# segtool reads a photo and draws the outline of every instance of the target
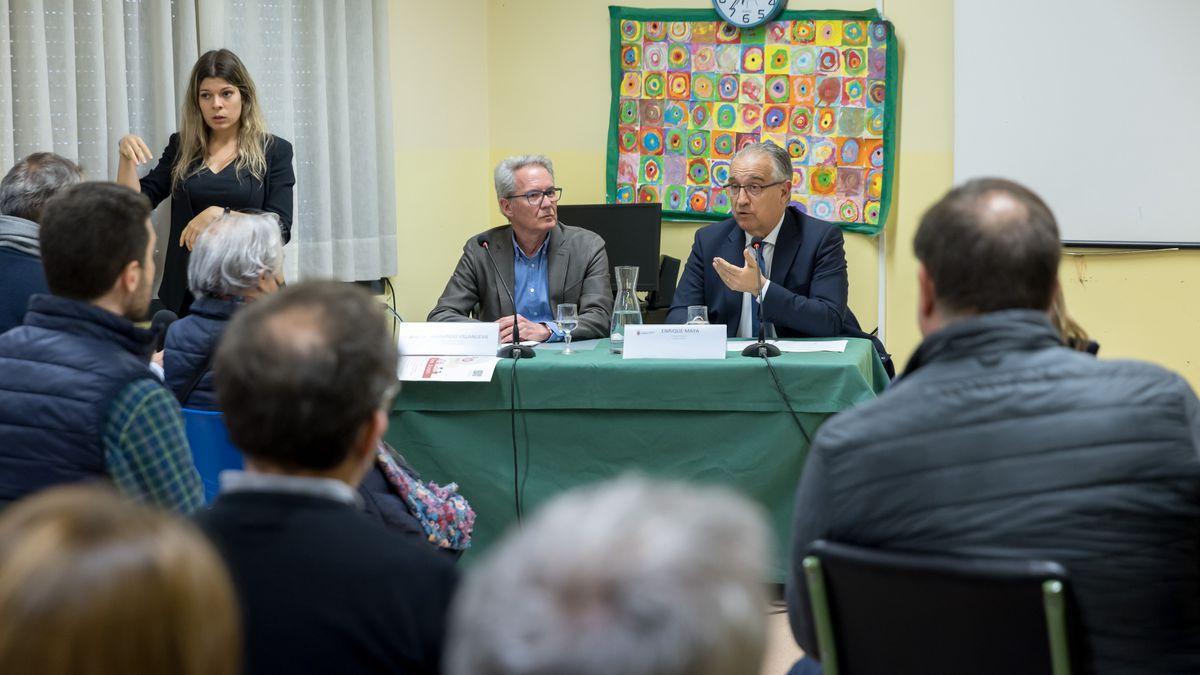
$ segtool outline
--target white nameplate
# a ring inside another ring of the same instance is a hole
[[[495,356],[499,340],[499,325],[493,322],[405,322],[398,325],[398,345],[402,355],[473,356]]]
[[[623,351],[623,358],[628,359],[724,359],[726,355],[726,327],[722,325],[637,325],[627,327]]]

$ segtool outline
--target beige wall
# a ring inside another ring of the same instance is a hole
[[[423,320],[437,298],[468,237],[484,228],[491,204],[486,187],[490,173],[487,89],[492,70],[482,52],[488,40],[487,25],[488,3],[483,0],[461,0],[457,2],[424,2],[393,0],[390,17],[392,94],[396,153],[396,186],[399,272],[393,279],[398,295],[398,312],[408,320]]]
[[[393,82],[396,117],[400,274],[395,278],[405,318],[420,319],[434,305],[467,236],[503,221],[494,204],[489,171],[496,161],[513,153],[544,152],[553,158],[566,203],[602,202],[610,99],[608,0],[504,0],[433,3],[393,0],[392,32]],[[885,239],[887,344],[903,364],[920,339],[913,318],[916,294],[912,239],[920,214],[951,186],[953,165],[953,0],[885,0],[886,16],[895,23],[902,50],[896,196]],[[1105,357],[1130,356],[1158,362],[1183,373],[1195,385],[1200,384],[1200,366],[1191,355],[1190,338],[1200,327],[1200,315],[1193,310],[1200,252],[1066,257],[1061,275],[1070,309],[1102,344]],[[877,325],[878,283],[877,240],[849,233],[846,246],[850,270],[850,305],[867,329]],[[662,251],[685,259],[696,223],[664,223]],[[703,0],[629,1],[620,4],[633,6],[701,8],[709,5]],[[874,9],[874,0],[829,0],[820,9]],[[433,53],[443,65],[434,72],[423,72]]]

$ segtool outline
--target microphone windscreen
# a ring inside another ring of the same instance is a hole
[[[163,309],[156,312],[151,319],[150,329],[156,336],[156,351],[161,351],[167,328],[180,317],[174,312],[167,309]]]
[[[475,238],[476,244],[482,247],[488,248],[489,244],[486,234],[480,234]]]

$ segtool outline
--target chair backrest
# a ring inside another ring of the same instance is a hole
[[[219,475],[221,471],[229,469],[241,469],[244,465],[242,454],[230,441],[220,412],[182,408],[186,432],[192,452],[195,465],[203,483],[206,503],[211,503],[219,491]]]
[[[819,541],[811,546],[804,565],[825,675],[867,675],[905,673],[970,673],[974,675],[1065,675],[1070,672],[1071,658],[1067,643],[1069,621],[1065,591],[1067,572],[1056,562],[959,558],[881,551]]]

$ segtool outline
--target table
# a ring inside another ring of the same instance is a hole
[[[726,485],[760,503],[768,513],[777,551],[770,570],[775,581],[783,580],[789,547],[794,496],[808,447],[763,361],[731,352],[725,360],[625,360],[611,353],[605,340],[596,349],[572,354],[539,350],[537,358],[516,362],[516,441],[522,511],[527,515],[556,493],[633,471],[656,477]],[[405,383],[392,411],[387,439],[427,481],[456,482],[477,513],[473,545],[463,559],[469,563],[492,544],[515,519],[513,430],[510,408],[514,363],[502,360],[490,383]],[[770,361],[809,439],[828,416],[875,397],[889,381],[871,342],[851,338],[844,353],[786,353]]]

